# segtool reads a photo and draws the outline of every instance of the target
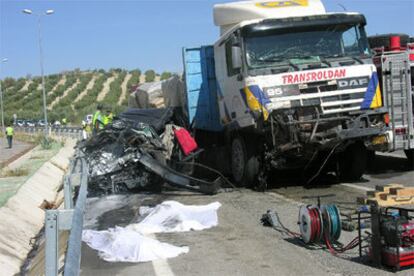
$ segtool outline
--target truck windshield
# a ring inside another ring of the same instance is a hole
[[[320,26],[305,30],[303,29],[299,30],[291,29],[287,31],[269,34],[257,32],[245,38],[246,58],[247,64],[250,69],[301,64],[320,62],[324,62],[324,60],[347,57],[364,57],[370,55],[367,38],[363,27],[346,25],[330,25],[328,26]]]

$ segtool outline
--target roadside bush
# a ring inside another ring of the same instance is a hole
[[[43,150],[47,150],[51,149],[53,144],[56,141],[49,137],[50,138],[48,138],[44,136],[42,136],[40,142],[41,147]]]
[[[10,170],[6,169],[3,169],[0,174],[0,177],[5,177],[3,178],[10,177],[14,177],[27,176],[29,173],[29,169],[27,168],[19,168]]]

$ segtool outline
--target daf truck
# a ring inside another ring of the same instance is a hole
[[[386,128],[385,113],[377,74],[365,31],[366,19],[362,14],[350,12],[328,13],[320,0],[292,0],[288,1],[247,1],[214,5],[214,22],[220,29],[220,36],[214,45],[183,49],[184,73],[186,89],[188,116],[197,141],[205,147],[225,145],[228,150],[224,155],[228,156],[230,170],[235,182],[242,185],[264,184],[267,170],[280,169],[302,169],[310,181],[325,169],[335,171],[342,180],[357,180],[363,175],[367,160],[367,149],[374,149],[388,143],[384,134]],[[217,153],[217,162],[227,160]]]

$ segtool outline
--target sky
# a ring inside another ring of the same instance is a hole
[[[219,29],[214,25],[212,12],[214,4],[233,1],[193,0],[170,1],[110,0],[34,0],[30,1],[10,0],[0,0],[0,59],[8,58],[7,62],[0,64],[0,78],[9,77],[24,77],[29,74],[33,76],[40,75],[40,65],[37,20],[36,16],[21,13],[24,8],[40,13],[52,8],[56,13],[41,18],[44,57],[45,75],[78,68],[82,70],[120,68],[130,70],[138,68],[142,70],[153,69],[158,72],[167,71],[178,72],[182,71],[182,48],[213,44],[219,35]],[[323,0],[328,11],[343,11],[344,6],[346,10],[363,13],[367,19],[367,31],[369,35],[394,32],[407,33],[414,37],[414,0]]]

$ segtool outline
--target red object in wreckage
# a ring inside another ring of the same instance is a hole
[[[195,140],[187,130],[183,128],[179,129],[174,129],[174,134],[183,152],[186,156],[198,148],[198,146]]]

